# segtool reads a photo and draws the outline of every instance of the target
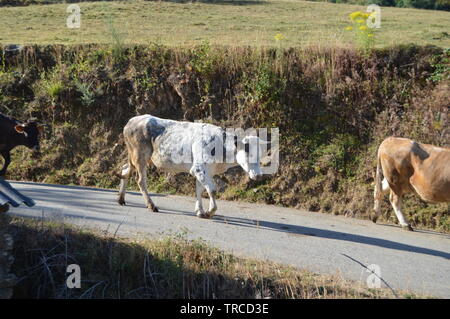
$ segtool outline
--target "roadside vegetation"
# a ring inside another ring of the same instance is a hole
[[[14,248],[15,263],[12,270],[18,278],[13,298],[115,298],[119,299],[138,298],[164,299],[169,298],[308,298],[423,298],[421,296],[403,291],[394,292],[387,288],[369,289],[362,283],[345,280],[336,275],[320,275],[290,267],[279,265],[271,262],[240,258],[209,246],[203,240],[188,240],[184,234],[174,234],[161,239],[123,239],[115,236],[113,229],[111,233],[90,230],[53,222],[44,222],[32,219],[12,218],[11,231],[15,239]],[[81,269],[81,289],[66,289],[66,267],[71,264],[78,264]]]
[[[139,1],[104,1],[79,3],[81,10],[81,29],[70,29],[66,27],[68,3],[7,7],[0,7],[0,21],[2,21],[0,43],[5,44],[68,44],[111,43],[111,24],[118,30],[125,44],[143,44],[156,43],[172,46],[185,46],[198,45],[207,40],[211,45],[236,46],[269,47],[279,46],[284,48],[311,45],[327,45],[348,46],[353,44],[353,35],[344,29],[348,24],[348,14],[355,11],[365,11],[367,5],[354,5],[291,0],[245,1],[226,1],[218,0],[213,2]],[[450,12],[389,7],[381,7],[381,28],[377,30],[377,39],[373,46],[380,47],[411,43],[422,45],[430,44],[442,47],[450,47]],[[276,41],[276,34],[282,34],[282,40]]]

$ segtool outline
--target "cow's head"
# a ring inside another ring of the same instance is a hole
[[[16,132],[17,132],[23,135],[25,142],[24,140],[24,145],[36,152],[39,152],[40,148],[39,141],[39,135],[43,133],[44,127],[43,125],[39,124],[34,121],[29,121],[29,122],[16,125],[15,128]]]
[[[265,142],[260,139],[256,136],[246,136],[242,141],[244,147],[238,150],[236,154],[236,160],[239,165],[248,173],[250,178],[254,180],[259,179],[262,175],[260,164],[260,144]]]

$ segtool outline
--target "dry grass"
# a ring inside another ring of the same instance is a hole
[[[115,238],[114,234],[84,230],[71,226],[36,220],[13,218],[12,229],[15,239],[14,254],[16,259],[13,270],[20,280],[15,290],[14,298],[395,298],[394,294],[388,289],[369,289],[358,283],[345,280],[337,276],[325,276],[265,261],[239,258],[209,246],[201,240],[190,241],[182,234],[175,235],[159,240]],[[65,288],[66,266],[74,263],[80,265],[82,277],[81,289],[69,289]],[[400,298],[417,298],[417,295],[404,292],[397,292]]]
[[[82,15],[82,29],[68,29],[66,25],[67,13],[67,4],[35,5],[24,7],[0,7],[0,19],[2,23],[0,38],[0,43],[41,44],[111,43],[110,18],[121,31],[121,35],[127,43],[142,44],[156,42],[173,46],[198,44],[206,40],[215,45],[249,46],[282,46],[287,47],[321,43],[334,44],[346,44],[352,42],[353,33],[343,30],[348,24],[348,14],[356,10],[365,10],[365,6],[289,0],[280,0],[258,1],[218,1],[211,3],[187,3],[140,1],[84,2],[80,4]],[[376,46],[384,46],[403,43],[431,44],[443,47],[450,47],[450,12],[388,7],[382,7],[382,27],[376,33]],[[286,38],[278,43],[273,37],[279,33],[283,34]]]

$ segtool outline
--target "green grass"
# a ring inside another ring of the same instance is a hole
[[[112,35],[117,39],[109,21],[113,22],[114,30],[120,31],[120,36],[125,44],[137,43],[144,44],[155,42],[170,45],[190,45],[208,41],[212,44],[240,46],[299,46],[311,44],[339,44],[346,45],[352,41],[353,33],[343,30],[348,24],[348,14],[357,10],[365,11],[365,6],[289,0],[271,0],[267,1],[218,1],[214,3],[186,3],[139,1],[87,2],[79,3],[82,14],[81,29],[70,29],[66,28],[67,4],[33,5],[22,7],[0,7],[0,18],[1,22],[0,43],[7,44],[12,43],[25,44],[36,43],[41,44],[112,43]],[[443,47],[450,47],[450,12],[388,7],[382,7],[382,27],[376,32],[376,46],[385,46],[402,43],[431,44]],[[275,41],[274,36],[280,32],[286,37],[279,42]]]
[[[90,230],[55,222],[42,222],[34,219],[12,218],[11,231],[14,237],[14,251],[15,261],[12,271],[19,279],[14,292],[14,298],[192,298],[365,298],[421,298],[421,296],[405,291],[397,291],[395,295],[389,288],[370,289],[361,283],[346,280],[336,275],[319,275],[311,272],[266,261],[237,257],[212,247],[202,240],[188,240],[185,233],[168,235],[162,239],[130,239],[118,238],[114,235],[115,229],[111,229],[111,233]],[[81,289],[65,289],[67,264],[78,264],[81,269]]]

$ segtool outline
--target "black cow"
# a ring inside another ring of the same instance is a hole
[[[29,121],[25,123],[13,118],[0,113],[0,153],[3,157],[5,161],[3,168],[0,171],[0,176],[4,176],[11,161],[10,156],[10,151],[17,146],[23,145],[31,149],[35,152],[38,153],[40,148],[39,143],[39,136],[43,130],[43,126],[34,121]]]

